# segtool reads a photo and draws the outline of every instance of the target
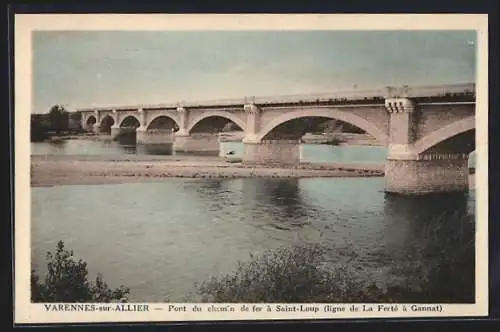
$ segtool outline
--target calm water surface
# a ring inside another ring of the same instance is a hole
[[[45,252],[54,250],[58,240],[63,240],[68,248],[74,249],[75,255],[87,261],[92,277],[99,271],[112,288],[122,284],[132,288],[131,301],[183,301],[184,297],[195,291],[194,284],[235,269],[238,261],[249,261],[250,253],[257,254],[267,249],[296,244],[320,244],[336,253],[347,252],[366,268],[378,273],[383,282],[385,269],[405,261],[407,253],[415,247],[422,246],[420,234],[427,224],[437,218],[446,218],[452,214],[462,216],[474,213],[475,197],[474,190],[465,195],[414,199],[388,196],[383,193],[384,178],[272,179],[249,179],[214,180],[194,179],[172,179],[155,182],[102,185],[84,185],[32,188],[32,266],[45,274]],[[303,157],[321,161],[333,160],[378,162],[383,154],[380,148],[367,147],[353,148],[318,145],[303,148]],[[99,142],[70,142],[64,151],[37,144],[32,153],[69,153],[78,154],[119,153],[118,147],[104,146]],[[456,227],[448,231],[446,236],[451,236],[463,226],[457,223]]]
[[[96,156],[109,157],[128,155],[150,155],[147,149],[140,146],[125,146],[115,142],[94,141],[86,140],[68,140],[58,144],[42,143],[31,143],[31,155],[74,155],[87,156],[92,155]],[[304,144],[300,146],[301,160],[309,162],[337,162],[346,163],[350,162],[359,163],[384,163],[387,151],[385,147],[373,146],[334,146],[318,144]],[[220,144],[220,151],[219,155],[224,156],[228,151],[233,151],[235,157],[243,155],[243,144],[239,142],[225,142]],[[470,157],[470,165],[475,165],[475,153],[473,152]]]

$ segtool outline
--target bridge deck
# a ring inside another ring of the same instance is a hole
[[[146,110],[175,110],[180,106],[193,109],[233,108],[240,109],[247,103],[251,103],[263,106],[288,106],[311,105],[329,105],[370,104],[383,104],[386,98],[401,96],[412,98],[419,102],[437,102],[441,101],[454,102],[475,102],[475,83],[465,83],[467,84],[440,85],[413,87],[404,86],[402,87],[389,87],[367,90],[334,91],[329,93],[311,94],[300,94],[279,96],[251,97],[236,98],[194,102],[176,102],[161,104],[149,105],[145,104],[118,106],[98,106],[90,108],[79,109],[78,111],[87,112],[98,110],[103,111],[128,111],[141,109]]]

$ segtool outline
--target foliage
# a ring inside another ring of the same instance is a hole
[[[127,295],[131,292],[128,288],[121,286],[115,289],[110,289],[103,280],[101,275],[97,276],[95,282],[88,281],[88,276],[87,263],[81,260],[76,260],[73,256],[73,250],[65,250],[63,241],[58,241],[55,253],[47,252],[48,270],[43,283],[35,271],[31,273],[31,290],[33,302],[108,302],[119,301],[123,302],[127,301]]]
[[[304,302],[364,302],[370,299],[383,299],[383,291],[373,283],[354,278],[352,273],[347,266],[341,266],[332,272],[321,266],[325,251],[318,246],[297,246],[290,248],[281,247],[275,250],[269,250],[257,257],[252,256],[249,262],[239,264],[236,272],[219,277],[214,277],[210,280],[199,285],[199,292],[203,297],[203,301],[226,302]]]
[[[433,220],[423,228],[419,246],[413,246],[414,250],[409,253],[405,263],[393,269],[393,275],[402,275],[407,276],[404,281],[406,288],[405,298],[412,302],[425,302],[430,300],[445,303],[450,302],[454,303],[459,302],[466,303],[474,301],[475,285],[475,229],[474,216],[470,215],[463,216],[457,212],[450,215],[444,214]],[[424,266],[423,261],[427,262]]]
[[[241,130],[238,125],[231,121],[230,121],[223,127],[221,131],[224,132],[241,131]]]
[[[47,132],[50,126],[48,122],[39,116],[37,115],[32,115],[31,117],[30,128],[30,138],[32,142],[42,141],[48,137],[48,136]]]
[[[335,120],[327,120],[319,125],[319,127],[322,132],[329,133],[341,132],[342,128],[342,127],[339,121]]]
[[[48,115],[50,122],[51,130],[55,131],[56,133],[60,133],[60,132],[68,129],[69,123],[69,115],[68,111],[64,108],[64,106],[59,105],[55,105],[51,107],[51,108]]]
[[[31,141],[34,142],[42,141],[54,135],[64,134],[65,132],[82,133],[83,129],[81,125],[81,112],[68,112],[62,105],[55,105],[50,108],[49,113],[39,114],[32,114],[30,127]]]
[[[319,125],[319,127],[322,132],[329,133],[334,133],[339,132],[350,133],[365,134],[366,132],[360,128],[357,127],[349,123],[337,120],[327,120]]]
[[[361,263],[352,258],[337,262],[328,261],[325,257],[325,249],[318,246],[304,246],[286,247],[265,251],[261,256],[251,256],[250,260],[239,264],[234,272],[210,279],[197,286],[203,301],[214,302],[306,302],[352,303],[383,302],[387,303],[402,302],[426,303],[437,302],[457,302],[466,303],[474,301],[474,225],[473,220],[463,220],[456,214],[451,216],[444,216],[430,222],[422,231],[418,244],[402,263],[389,265],[385,285],[377,285],[375,276],[363,269]]]

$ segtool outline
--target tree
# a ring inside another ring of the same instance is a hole
[[[221,131],[224,132],[240,131],[241,130],[238,125],[231,121],[232,122],[229,122],[223,127]]]
[[[123,302],[127,301],[127,295],[131,292],[128,288],[121,286],[115,289],[110,289],[99,274],[94,282],[88,281],[88,276],[87,263],[81,260],[75,260],[73,256],[73,250],[65,250],[63,241],[58,241],[55,253],[47,252],[48,270],[43,283],[37,274],[33,269],[31,276],[31,294],[32,302],[106,302],[119,301]]]
[[[319,126],[322,131],[326,133],[332,133],[339,132],[350,133],[365,134],[366,132],[360,128],[357,127],[349,123],[344,122],[337,120],[328,120],[324,122]]]
[[[339,121],[335,120],[328,120],[319,125],[319,127],[323,132],[328,133],[340,132],[342,128],[341,124]]]
[[[55,105],[53,106],[52,106],[49,112],[50,129],[54,131],[58,134],[62,131],[67,130],[69,125],[69,112],[61,105]]]
[[[31,141],[34,142],[42,141],[48,137],[47,133],[48,125],[44,120],[43,115],[37,114],[32,114],[31,116],[30,127],[30,133]]]

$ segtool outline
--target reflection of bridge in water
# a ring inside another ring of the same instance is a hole
[[[99,133],[108,133],[113,138],[121,137],[125,133],[132,133],[132,143],[152,145],[161,144],[173,147],[176,151],[193,152],[219,149],[218,133],[230,122],[244,131],[244,151],[242,162],[248,164],[268,164],[293,165],[299,162],[299,145],[301,137],[326,120],[335,119],[359,128],[388,148],[385,177],[387,191],[401,194],[464,191],[468,190],[468,155],[475,150],[475,83],[437,86],[390,88],[366,91],[347,91],[325,95],[293,96],[270,98],[256,98],[170,105],[149,105],[110,107],[103,107],[81,110],[83,127]]]

